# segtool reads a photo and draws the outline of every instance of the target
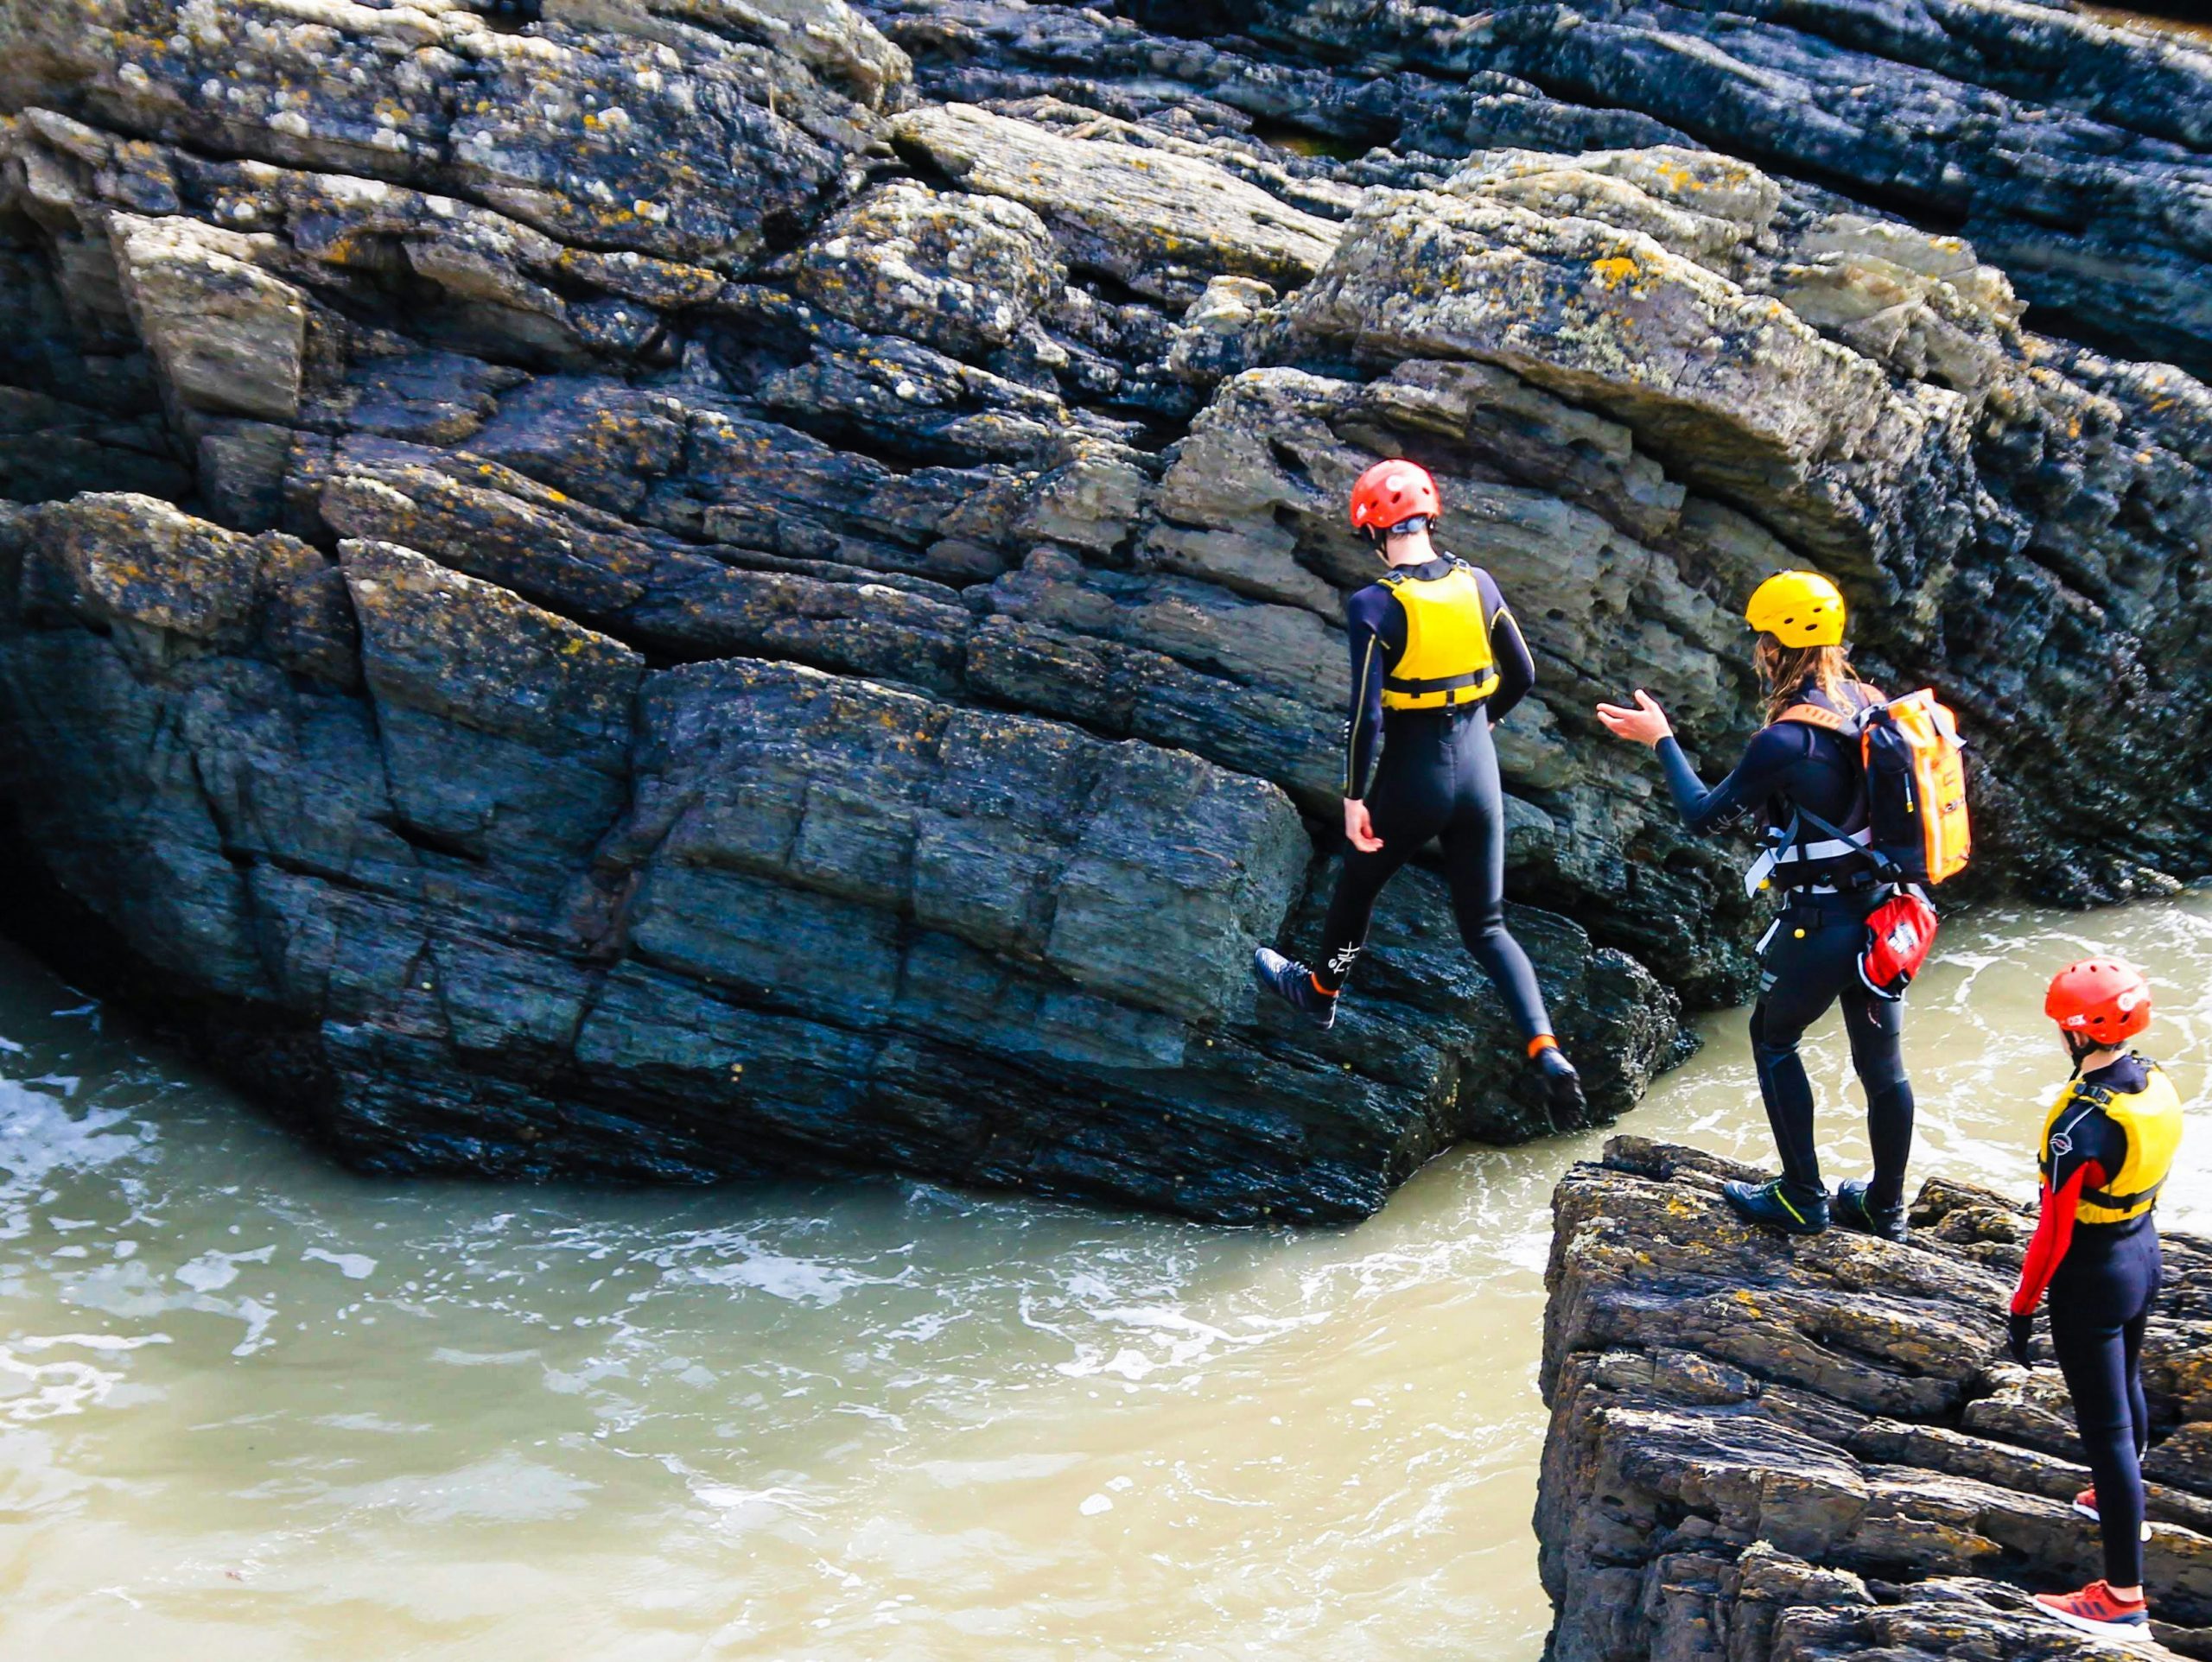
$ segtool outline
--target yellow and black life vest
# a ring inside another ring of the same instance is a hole
[[[2149,1212],[2172,1165],[2182,1132],[2182,1104],[2173,1086],[2159,1068],[2145,1063],[2147,1077],[2144,1090],[2129,1094],[2074,1081],[2063,1091],[2046,1118],[2039,1166],[2048,1185],[2051,1170],[2054,1137],[2070,1137],[2074,1126],[2092,1110],[2100,1110],[2125,1132],[2128,1150],[2120,1172],[2107,1175],[2105,1188],[2082,1189],[2075,1211],[2078,1223],[2105,1224],[2124,1221]]]
[[[1424,580],[1398,571],[1379,580],[1399,600],[1407,618],[1406,647],[1386,678],[1381,701],[1386,709],[1411,710],[1440,708],[1478,701],[1496,690],[1499,676],[1479,587],[1472,568],[1454,561],[1441,576]]]

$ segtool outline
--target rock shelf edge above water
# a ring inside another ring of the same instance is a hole
[[[1550,1411],[1536,1516],[1541,1578],[1555,1609],[1549,1662],[1791,1661],[1874,1654],[1891,1659],[2109,1657],[2125,1652],[2030,1613],[2029,1593],[2075,1589],[2102,1573],[2096,1528],[2069,1508],[2088,1478],[2045,1333],[2030,1370],[2004,1354],[2004,1310],[2034,1218],[1997,1193],[1938,1177],[1923,1183],[1903,1246],[1834,1229],[1811,1240],[1786,1240],[1742,1225],[1718,1192],[1721,1180],[1758,1174],[1701,1151],[1622,1136],[1568,1172],[1556,1190],[1541,1388]],[[2155,1430],[2145,1469],[2152,1532],[2145,1571],[2158,1639],[2177,1654],[2212,1657],[2212,1242],[2165,1233],[2167,1279],[2145,1341],[2144,1371]]]

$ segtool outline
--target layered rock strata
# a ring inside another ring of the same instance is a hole
[[[354,1161],[391,1169],[672,1176],[884,1167],[1231,1216],[1353,1217],[1450,1139],[1542,1132],[1500,1006],[1455,945],[1439,884],[1418,868],[1392,891],[1355,999],[1325,1037],[1259,1007],[1239,966],[1258,941],[1310,947],[1327,890],[1347,679],[1340,607],[1375,568],[1340,519],[1348,483],[1377,454],[1412,454],[1444,483],[1444,541],[1496,572],[1538,655],[1538,691],[1501,729],[1516,922],[1605,1116],[1681,1052],[1680,1013],[1749,990],[1740,848],[1682,839],[1646,759],[1598,733],[1589,705],[1640,683],[1664,698],[1713,770],[1756,722],[1737,606],[1769,570],[1816,562],[1845,584],[1876,679],[1937,682],[1979,740],[1980,881],[2079,902],[2145,892],[2212,868],[2205,547],[2212,545],[2212,396],[2182,368],[2102,355],[2123,310],[2139,356],[2197,361],[2178,281],[2206,61],[2066,13],[1947,0],[1938,40],[1883,11],[1512,9],[1465,17],[1332,3],[1096,10],[968,0],[796,6],[718,0],[554,0],[525,28],[442,0],[0,1],[0,288],[20,325],[1,339],[0,759],[27,932],[189,1011],[200,1036]],[[2027,123],[2055,144],[1978,193],[1991,247],[1907,191],[1853,187],[1881,139],[1900,179],[1937,153],[1976,180]],[[2120,204],[2073,253],[2018,256],[2063,189]],[[1955,104],[2003,118],[1904,131],[1891,117]],[[1690,100],[1651,52],[1723,78]],[[1815,167],[1807,124],[1851,161]],[[2070,259],[2079,304],[2040,285]]]
[[[2042,1334],[2030,1369],[2005,1355],[2004,1311],[2034,1219],[1997,1194],[1938,1179],[1923,1185],[1905,1246],[1840,1231],[1791,1242],[1743,1226],[1718,1193],[1720,1181],[1748,1172],[1699,1151],[1618,1137],[1599,1161],[1573,1167],[1556,1193],[1541,1385],[1551,1415],[1537,1513],[1541,1573],[1557,1614],[1547,1654],[1556,1662],[1707,1658],[1733,1662],[1811,1662],[1816,1658],[2109,1657],[2116,1649],[2032,1613],[2030,1593],[2076,1589],[2103,1573],[2097,1531],[2070,1506],[2088,1479],[2063,1387]],[[2158,1640],[2183,1655],[2212,1656],[2212,1403],[2202,1386],[2212,1319],[2203,1291],[2212,1243],[2167,1233],[2168,1280],[2145,1336],[2144,1374],[2155,1428],[2145,1466],[2151,1533],[2144,1570]]]

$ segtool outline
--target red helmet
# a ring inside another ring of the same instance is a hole
[[[2149,1026],[2152,998],[2147,983],[2136,970],[2112,960],[2091,960],[2071,964],[2055,975],[2046,993],[2045,1013],[2069,1034],[2077,1034],[2101,1045],[2110,1045]]]
[[[1440,502],[1433,479],[1425,469],[1408,460],[1393,460],[1376,463],[1362,473],[1352,489],[1350,504],[1350,520],[1355,529],[1372,532],[1384,531],[1414,517],[1434,518],[1440,513]]]

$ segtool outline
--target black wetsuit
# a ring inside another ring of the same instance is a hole
[[[2052,1346],[2068,1387],[2096,1496],[2107,1579],[2114,1587],[2141,1584],[2143,1557],[2140,1531],[2145,1508],[2139,1461],[2148,1445],[2149,1419],[2139,1365],[2147,1316],[2162,1280],[2162,1255],[2152,1212],[2116,1223],[2072,1222],[2070,1234],[2055,1229],[2059,1205],[2072,1209],[2082,1188],[2100,1189],[2119,1177],[2127,1160],[2127,1132],[2094,1105],[2080,1104],[2052,1127],[2064,1132],[2065,1150],[2050,1145],[2044,1205],[2046,1208],[2013,1309],[2024,1303],[2031,1313],[2042,1290],[2037,1274],[2046,1272]],[[2130,1054],[2082,1076],[2085,1082],[2126,1094],[2143,1091],[2148,1077],[2142,1060]],[[2064,1239],[2055,1268],[2043,1268],[2034,1249],[2048,1231]]]
[[[1803,1196],[1823,1191],[1814,1136],[1814,1097],[1797,1046],[1806,1028],[1840,1000],[1854,1069],[1866,1094],[1868,1130],[1874,1165],[1867,1203],[1885,1209],[1902,1202],[1916,1107],[1901,1056],[1902,1005],[1873,995],[1859,980],[1856,964],[1866,942],[1866,919],[1889,891],[1865,885],[1871,865],[1861,856],[1844,855],[1777,868],[1775,882],[1784,891],[1783,910],[1761,942],[1762,983],[1749,1021],[1755,1066],[1785,1179]],[[1865,822],[1862,771],[1845,737],[1799,721],[1771,724],[1754,738],[1734,771],[1708,791],[1671,735],[1656,746],[1672,794],[1689,830],[1705,833],[1745,812],[1758,811],[1768,826],[1787,826],[1801,807],[1843,829]],[[1828,704],[1809,682],[1798,695],[1802,701]]]
[[[1332,991],[1341,986],[1368,937],[1373,909],[1384,884],[1424,845],[1436,838],[1462,939],[1497,988],[1525,1040],[1552,1031],[1530,962],[1503,923],[1504,803],[1491,731],[1534,684],[1534,661],[1492,578],[1478,568],[1474,572],[1499,678],[1488,697],[1452,708],[1384,711],[1383,679],[1406,650],[1407,625],[1403,607],[1390,589],[1378,583],[1353,594],[1346,608],[1354,693],[1346,735],[1345,797],[1365,800],[1382,849],[1369,853],[1346,845],[1344,866],[1327,917],[1324,955],[1316,978]],[[1412,581],[1437,580],[1455,563],[1441,555],[1422,565],[1398,569]]]

